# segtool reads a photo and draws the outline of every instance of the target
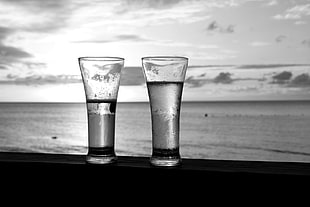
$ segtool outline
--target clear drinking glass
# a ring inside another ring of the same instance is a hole
[[[88,153],[85,160],[89,163],[100,164],[106,164],[115,162],[117,159],[114,148],[115,138],[115,117],[117,98],[120,82],[121,71],[124,65],[124,59],[117,57],[80,57],[78,60],[83,81],[86,98],[88,121]]]
[[[181,101],[184,81],[188,64],[188,58],[184,57],[165,57],[160,56],[156,57],[142,57],[142,65],[144,74],[146,81],[151,110],[152,130],[152,155],[150,159],[150,164],[157,166],[175,166],[181,164],[181,157],[179,151],[180,114]]]

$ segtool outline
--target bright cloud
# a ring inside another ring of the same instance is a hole
[[[145,55],[173,55],[188,56],[190,65],[186,82],[190,99],[206,99],[202,95],[207,90],[214,95],[219,91],[225,96],[231,92],[240,94],[256,90],[263,93],[277,89],[284,91],[297,88],[295,92],[308,85],[309,68],[297,72],[290,69],[296,64],[309,64],[309,31],[310,2],[305,0],[295,1],[263,0],[112,0],[99,1],[73,0],[0,0],[0,84],[1,88],[0,101],[11,96],[9,88],[21,91],[26,94],[26,88],[33,91],[27,94],[31,94],[38,98],[47,91],[59,93],[58,100],[66,96],[60,86],[82,89],[77,58],[83,56],[118,56],[126,58],[121,83],[123,101],[130,97],[136,100],[142,100],[146,97],[144,80],[141,70],[141,57]],[[267,84],[275,78],[285,76],[281,71],[285,64],[287,71],[293,75],[281,85],[279,80],[272,84]],[[274,21],[293,19],[295,24],[289,21]],[[216,67],[226,65],[232,67]],[[207,88],[212,85],[212,90]],[[27,96],[28,101],[32,98]]]
[[[267,2],[264,4],[267,6],[274,6],[279,4],[280,3],[276,0],[271,0]]]
[[[122,30],[128,26],[137,28],[138,27],[143,27],[151,25],[156,26],[154,25],[173,24],[178,23],[187,24],[203,20],[209,18],[210,14],[205,9],[209,10],[208,5],[205,5],[198,1],[194,1],[190,4],[185,1],[144,1],[109,1],[81,3],[80,7],[76,8],[78,11],[72,14],[71,22],[85,29],[102,26],[108,30]],[[96,21],[100,19],[103,21]],[[83,16],[79,15],[83,13]]]
[[[251,46],[256,47],[262,47],[270,45],[270,43],[268,42],[259,41],[255,41],[248,44]]]
[[[66,26],[67,19],[69,18],[71,13],[70,2],[66,0],[65,1],[61,1],[45,0],[44,2],[39,0],[24,1],[14,0],[2,0],[0,3],[0,17],[2,25],[11,27],[16,29],[21,30],[32,32],[50,32]],[[17,15],[7,15],[9,14],[19,14]]]
[[[288,9],[284,12],[282,14],[278,14],[273,17],[273,18],[278,20],[287,19],[291,19],[293,20],[300,19],[302,18],[310,15],[310,4],[306,4],[304,5],[297,5],[293,7]]]

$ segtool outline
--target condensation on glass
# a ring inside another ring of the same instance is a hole
[[[86,99],[88,120],[88,152],[86,158],[87,163],[100,164],[107,164],[116,162],[117,158],[114,147],[115,139],[115,116],[118,92],[120,83],[121,71],[124,65],[124,59],[117,57],[82,57],[78,59],[84,87]]]
[[[176,166],[181,164],[181,158],[179,150],[180,116],[182,94],[184,81],[188,64],[188,58],[184,57],[166,57],[160,56],[158,57],[146,57],[142,58],[142,65],[144,74],[146,81],[151,111],[152,133],[152,155],[150,159],[150,164],[157,166]]]

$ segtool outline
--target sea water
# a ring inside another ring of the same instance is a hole
[[[182,157],[210,159],[264,160],[279,161],[301,161],[310,162],[310,101],[254,101],[252,102],[183,102],[180,117],[180,153]],[[86,154],[88,144],[86,103],[0,103],[0,151],[7,151],[80,154]],[[149,103],[118,103],[115,115],[115,151],[117,155],[144,156],[150,156],[152,147],[151,116]]]
[[[106,100],[88,99],[87,102],[88,129],[88,148],[87,161],[95,163],[109,163],[115,161],[116,159],[114,148],[115,134],[115,119],[116,103],[116,99]]]

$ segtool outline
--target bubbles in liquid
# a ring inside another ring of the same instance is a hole
[[[152,116],[152,125],[153,147],[161,149],[173,149],[179,147],[179,125],[180,105],[183,86],[183,82],[147,82],[147,85],[150,99]]]
[[[99,147],[114,147],[115,125],[115,116],[116,100],[87,100],[88,120],[88,136],[89,146],[98,148]]]

